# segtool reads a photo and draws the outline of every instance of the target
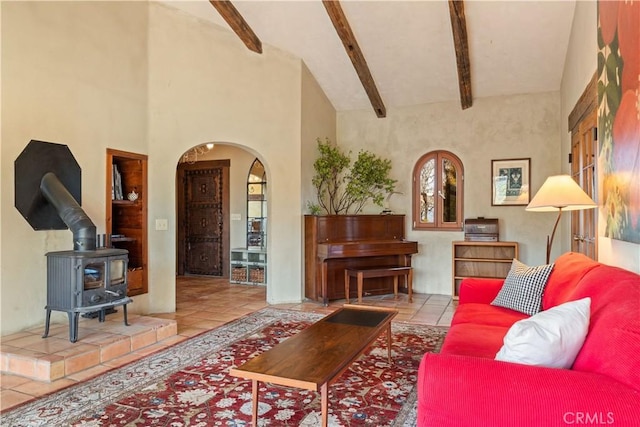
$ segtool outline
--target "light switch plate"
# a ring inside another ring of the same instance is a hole
[[[156,230],[163,231],[169,230],[168,229],[168,220],[166,219],[156,219],[155,222],[155,226]]]

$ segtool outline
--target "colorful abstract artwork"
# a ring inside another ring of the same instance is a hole
[[[604,235],[609,238],[636,243],[640,243],[640,1],[623,0],[619,1],[598,0],[598,113],[599,143],[598,165],[599,171],[601,216],[606,222]]]

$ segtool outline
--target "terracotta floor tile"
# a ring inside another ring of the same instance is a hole
[[[191,326],[184,325],[182,326],[178,326],[178,334],[182,336],[191,337],[195,336],[207,331],[208,329],[203,328],[199,328]]]
[[[135,354],[142,356],[147,356],[147,355],[155,353],[164,349],[165,347],[163,344],[159,343],[154,343],[156,344],[149,345],[134,351]]]
[[[236,319],[243,316],[243,315],[248,314],[243,310],[237,311],[221,312],[218,313],[214,312],[210,312],[206,318],[203,318],[203,320],[208,320],[217,322],[221,322],[225,323]]]
[[[392,320],[395,322],[411,322],[413,316],[409,314],[404,314],[400,313]]]
[[[173,323],[167,324],[156,329],[156,341],[162,341],[169,338],[174,337],[177,333],[177,323]]]
[[[112,333],[105,331],[97,331],[91,334],[82,340],[82,343],[91,344],[98,346],[104,346],[115,343],[120,341],[129,339],[129,336]]]
[[[299,303],[292,303],[288,304],[276,304],[272,306],[278,308],[282,309],[297,310],[301,309],[301,304]]]
[[[66,335],[68,338],[69,330],[68,320],[66,319],[61,323],[54,323],[53,317],[49,329],[49,336],[58,335]],[[39,336],[42,336],[44,333],[44,325],[40,325],[27,330],[32,334]],[[82,323],[82,319],[79,323]]]
[[[28,394],[18,392],[14,390],[7,390],[9,389],[0,391],[0,411],[5,411],[3,410],[9,409],[23,403],[33,400],[33,396]]]
[[[12,334],[7,335],[2,337],[2,343],[8,343],[16,339],[22,338],[22,337],[31,335],[31,333],[27,330],[28,331],[23,331]]]
[[[427,299],[427,303],[438,303],[448,305],[450,302],[450,297],[443,295],[432,295]]]
[[[126,338],[119,340],[115,341],[108,344],[105,344],[100,347],[100,359],[101,363],[122,356],[131,352],[132,348],[132,342],[130,338]]]
[[[267,304],[261,304],[263,305],[255,304],[251,304],[249,305],[245,305],[243,308],[247,310],[247,313],[245,314],[248,314],[254,311],[257,311],[264,308],[269,307],[269,305]]]
[[[128,326],[120,323],[106,325],[103,327],[101,327],[101,330],[110,332],[110,333],[123,335],[130,336],[136,335],[149,330],[149,327],[142,324],[132,323]]]
[[[198,322],[197,322],[192,325],[191,326],[195,328],[200,328],[205,330],[209,330],[219,326],[227,322],[226,321],[212,320],[202,320]]]
[[[39,337],[39,341],[35,341],[30,344],[25,345],[24,348],[49,354],[54,354],[69,348],[73,345],[70,341],[66,338],[51,337],[43,339]]]
[[[437,313],[418,313],[413,316],[412,315],[412,320],[417,321],[428,324],[435,325],[436,325],[441,316],[441,314]]]
[[[13,373],[29,378],[35,378],[37,374],[36,363],[36,359],[30,358],[26,358],[18,356],[9,357],[8,364],[8,370]]]
[[[76,373],[94,366],[100,363],[100,350],[96,346],[92,351],[88,351],[75,355],[65,358],[65,375],[67,376]]]
[[[178,316],[176,319],[177,324],[178,322],[178,326],[183,325],[187,325],[192,324],[203,319],[193,316],[191,314],[183,316]]]
[[[144,317],[140,317],[134,321],[136,325],[143,325],[157,328],[166,325],[166,321],[161,321],[154,317],[150,317],[146,316]]]
[[[62,389],[75,384],[78,382],[65,378],[50,383],[35,381],[28,382],[16,387],[15,391],[34,396],[42,396]]]
[[[210,310],[212,311],[199,311],[194,313],[189,317],[200,319],[210,320],[216,318],[216,316],[219,316],[224,313],[219,310],[213,311],[215,310]]]
[[[148,330],[131,337],[131,350],[134,351],[138,350],[150,345],[154,344],[156,341],[156,330]]]
[[[74,382],[80,382],[88,380],[96,376],[112,370],[113,368],[104,364],[101,364],[70,375],[65,378]]]
[[[176,335],[167,338],[163,340],[158,342],[156,345],[165,348],[172,346],[181,342],[185,341],[191,337],[188,336],[180,335]]]
[[[8,374],[0,374],[0,385],[2,389],[10,389],[29,381],[29,379],[24,377]]]
[[[196,310],[191,307],[192,308],[181,310],[180,308],[176,308],[176,312],[175,317],[176,315],[176,321],[180,321],[181,320],[190,318],[192,314],[198,311],[199,310]]]
[[[89,344],[79,341],[75,343],[72,343],[67,347],[53,354],[64,357],[76,356],[84,353],[97,351],[100,347],[94,344]]]
[[[39,359],[36,363],[36,374],[34,378],[38,380],[45,381],[50,381],[59,379],[64,377],[65,373],[65,363],[64,359],[56,360],[47,360]]]
[[[3,350],[5,349],[0,350],[0,372],[4,373],[8,373],[9,371],[9,360],[10,356],[8,352],[7,354],[5,351],[9,351],[10,352],[9,348],[7,346],[7,350]]]
[[[173,312],[175,313],[160,313],[154,314],[154,317],[157,318],[166,319],[175,320],[177,316],[177,313]]]
[[[40,336],[31,334],[26,334],[26,335],[16,339],[11,340],[7,343],[15,347],[30,348],[36,344],[40,344],[48,342],[47,340],[43,340]],[[2,342],[5,342],[4,338]]]
[[[20,357],[35,359],[46,356],[48,354],[39,351],[35,351],[30,349],[24,348],[14,348],[8,352],[9,356],[9,359],[11,359],[15,356],[22,356]]]
[[[120,367],[140,359],[141,355],[137,353],[128,353],[130,354],[104,362],[103,365],[109,367],[113,368]]]

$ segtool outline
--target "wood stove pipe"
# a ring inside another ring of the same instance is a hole
[[[40,184],[40,189],[45,198],[54,206],[61,219],[73,233],[74,250],[81,251],[88,251],[96,249],[96,227],[95,225],[54,173],[48,172],[42,178]]]

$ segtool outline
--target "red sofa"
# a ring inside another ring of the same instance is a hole
[[[513,323],[529,316],[509,309],[490,305],[502,286],[503,279],[465,279],[461,284],[459,304],[453,317],[452,324],[439,354],[426,354],[421,361],[418,377],[418,426],[440,427],[483,426],[489,427],[602,425],[623,426],[640,426],[640,275],[596,262],[578,253],[567,253],[557,259],[546,286],[542,300],[542,309],[546,310],[559,304],[587,297],[591,298],[589,330],[585,341],[571,369],[548,368],[493,360],[503,343],[503,338]]]

